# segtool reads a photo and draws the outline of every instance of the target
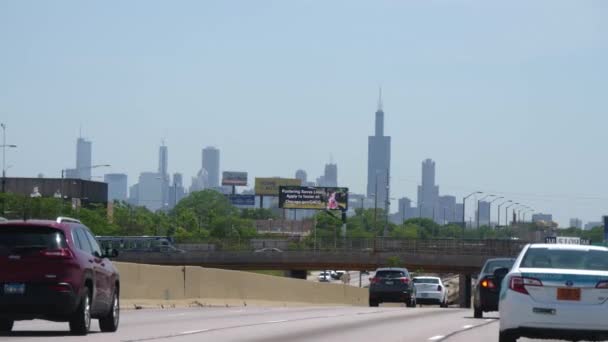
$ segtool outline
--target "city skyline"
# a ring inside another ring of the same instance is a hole
[[[181,6],[152,2],[143,8],[135,3],[123,3],[123,11],[108,13],[107,4],[59,1],[32,6],[27,2],[2,2],[0,26],[6,53],[0,55],[0,121],[7,124],[7,140],[19,148],[6,150],[7,176],[59,177],[63,168],[74,167],[74,137],[82,126],[82,137],[93,142],[92,164],[109,163],[113,167],[91,170],[95,178],[107,173],[126,173],[130,183],[138,180],[140,170],[156,170],[157,149],[162,136],[171,150],[169,171],[182,173],[186,182],[200,170],[200,152],[206,146],[218,146],[222,152],[222,170],[247,170],[251,176],[292,176],[297,169],[305,169],[311,181],[320,175],[328,155],[333,154],[340,170],[339,182],[356,193],[367,194],[366,137],[372,133],[377,87],[382,84],[386,107],[386,134],[391,136],[391,198],[414,197],[420,184],[419,162],[431,156],[442,167],[436,171],[442,191],[460,198],[476,190],[496,194],[552,214],[564,227],[572,217],[598,222],[608,206],[608,163],[601,158],[604,148],[599,141],[608,122],[603,92],[608,74],[608,58],[606,8],[596,3],[558,1],[483,3],[456,0],[449,4],[383,1],[351,4],[347,9],[340,3],[265,3],[186,2]],[[474,206],[467,203],[467,217],[474,216]],[[393,212],[398,200],[391,199]]]

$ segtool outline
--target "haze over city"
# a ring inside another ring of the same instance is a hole
[[[85,3],[70,1],[39,3],[21,1],[0,3],[0,40],[4,42],[0,62],[0,121],[6,123],[7,142],[19,147],[7,150],[8,176],[59,177],[62,169],[74,167],[75,141],[80,134],[93,142],[93,164],[112,164],[111,168],[92,171],[95,177],[111,172],[128,173],[130,185],[136,182],[139,172],[158,169],[158,149],[163,138],[169,150],[169,172],[183,172],[186,186],[200,168],[202,147],[215,146],[221,150],[220,170],[248,171],[251,186],[255,177],[293,177],[297,169],[305,169],[312,180],[321,175],[330,158],[338,164],[338,184],[359,193],[366,193],[368,136],[373,135],[379,85],[383,88],[384,134],[391,136],[391,198],[416,197],[421,161],[431,157],[437,164],[436,180],[442,194],[465,195],[477,189],[526,203],[540,212],[549,212],[564,227],[572,217],[598,222],[608,203],[608,168],[600,138],[607,121],[603,91],[606,87],[608,53],[606,3],[549,1],[482,4],[459,0],[448,3],[350,2],[180,2],[180,7],[167,2]],[[488,13],[500,13],[501,17],[488,17]]]

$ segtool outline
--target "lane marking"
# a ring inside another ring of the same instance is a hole
[[[473,325],[467,325],[463,326],[464,331],[465,330],[468,330],[476,326]]]
[[[496,320],[494,319],[485,319],[485,322],[490,322]]]
[[[438,336],[434,336],[428,339],[431,341],[434,341],[443,339],[445,337],[442,335],[436,335]]]
[[[209,331],[209,329],[201,329],[203,330],[199,330],[185,331],[178,334],[180,335],[189,335],[196,334],[204,332]]]
[[[272,321],[267,321],[264,323],[270,324],[279,323],[288,322],[288,320],[274,320]]]
[[[177,314],[171,314],[167,316],[169,317],[177,317],[184,316],[187,314],[185,313],[181,313]]]

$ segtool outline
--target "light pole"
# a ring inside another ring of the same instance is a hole
[[[477,229],[481,228],[480,227],[480,205],[481,201],[485,200],[485,199],[490,197],[494,197],[496,195],[490,194],[487,195],[477,201]]]
[[[512,203],[512,204],[506,207],[505,210],[506,225],[504,226],[509,226],[508,209],[515,205],[519,205],[519,203]]]
[[[2,188],[3,195],[6,191],[6,161],[5,163],[6,148],[15,148],[18,146],[16,145],[11,145],[13,144],[7,145],[6,142],[6,126],[4,123],[0,123],[3,133],[2,153]],[[4,217],[5,211],[5,200],[3,197],[2,202],[2,214]]]
[[[507,200],[509,201],[506,201],[498,205],[498,226],[500,226],[500,219],[501,207],[506,204],[508,203],[512,203],[513,201],[511,200]]]
[[[464,233],[466,226],[466,200],[473,195],[481,194],[484,193],[480,191],[476,191],[463,198],[463,204],[462,223],[462,237],[460,238],[464,238]]]
[[[501,199],[505,199],[504,198],[503,196],[495,198],[491,202],[490,200],[489,207],[489,212],[488,225],[490,228],[491,224],[491,207],[492,203],[493,203]]]

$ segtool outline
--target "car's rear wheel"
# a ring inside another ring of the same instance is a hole
[[[0,319],[0,332],[4,333],[12,331],[13,325],[14,325],[14,321],[13,320],[5,319]]]
[[[417,305],[415,298],[411,298],[406,301],[406,306],[409,307],[416,307],[416,303]]]
[[[118,290],[115,290],[114,293],[111,308],[109,312],[106,316],[99,319],[99,324],[101,332],[114,332],[118,329],[120,313],[119,296]]]
[[[379,306],[379,302],[374,300],[370,300],[369,302],[369,306],[372,307],[377,307]]]
[[[90,329],[91,319],[90,301],[91,294],[87,286],[85,286],[81,300],[79,305],[76,311],[73,315],[69,322],[70,330],[74,335],[87,335]]]
[[[517,341],[517,337],[510,333],[502,331],[500,331],[499,334],[499,342],[515,342]]]
[[[444,300],[440,305],[441,308],[447,308],[448,306],[447,300]]]
[[[474,310],[474,318],[478,318],[478,319],[483,317],[483,311],[479,308],[475,307]]]

